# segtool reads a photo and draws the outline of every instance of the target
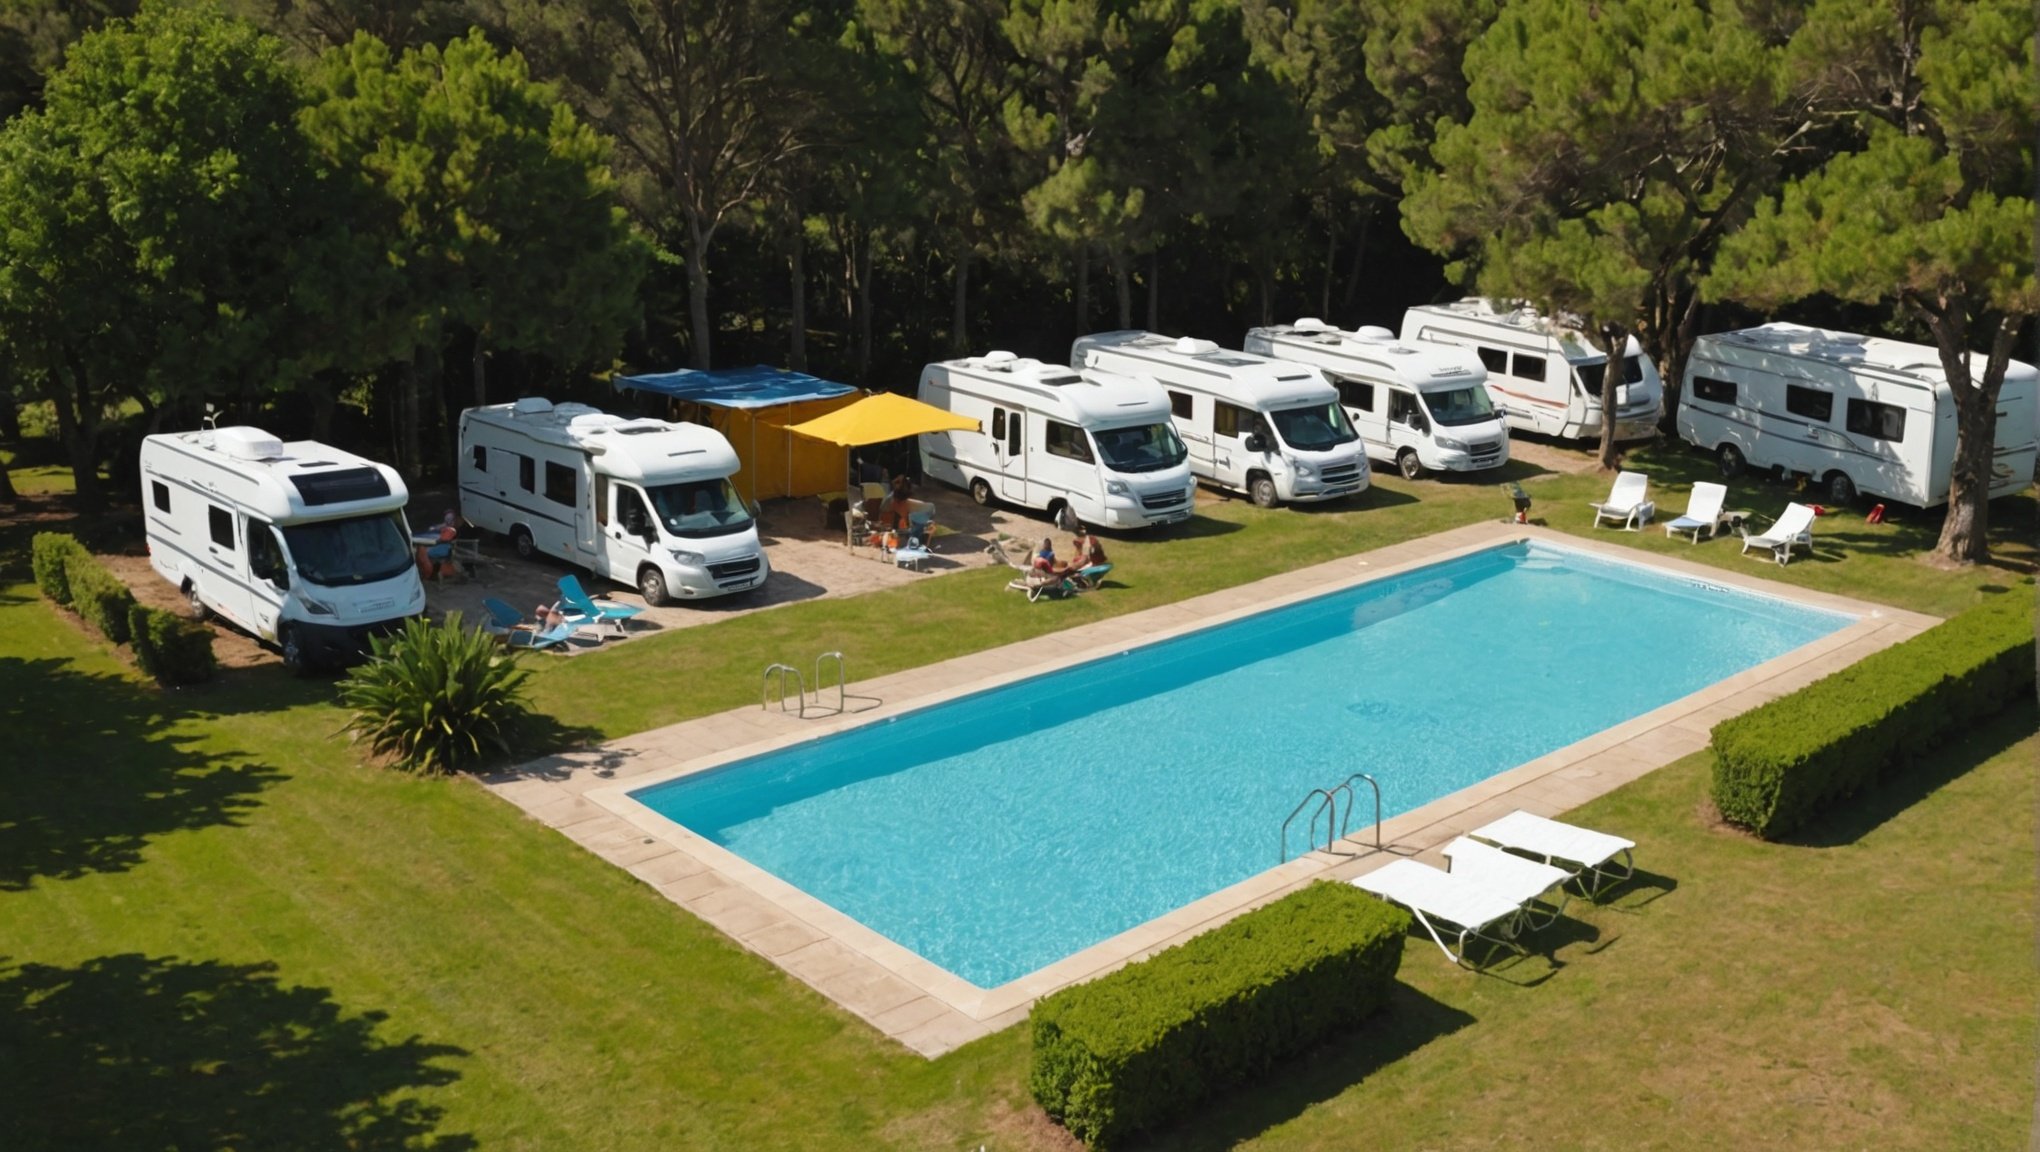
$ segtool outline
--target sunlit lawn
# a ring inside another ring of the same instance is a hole
[[[1025,1029],[1012,1029],[932,1063],[907,1054],[674,905],[464,781],[413,780],[362,766],[338,738],[330,685],[249,672],[181,694],[148,689],[25,584],[21,533],[8,534],[0,590],[0,699],[10,735],[0,777],[0,1109],[8,1149],[101,1147],[908,1148],[1056,1148],[1059,1136],[1025,1100]],[[1766,845],[1704,824],[1705,757],[1689,758],[1587,806],[1579,818],[1637,838],[1647,883],[1560,923],[1543,954],[1483,977],[1452,969],[1426,940],[1411,942],[1398,999],[1380,1022],[1163,1139],[1164,1147],[1391,1148],[2011,1147],[2029,1118],[2035,1002],[2033,710],[2022,708],[1792,845]],[[857,676],[917,665],[1492,516],[1508,507],[1493,484],[1384,481],[1352,510],[1267,513],[1230,503],[1169,538],[1110,540],[1121,586],[1073,601],[1027,605],[993,572],[957,574],[854,600],[812,602],[534,664],[537,699],[559,724],[612,736],[754,701],[763,664],[842,648]],[[1932,543],[1928,525],[1863,526],[1859,513],[1820,525],[1818,557],[1781,570],[1737,557],[1733,542],[1692,545],[1603,529],[1599,538],[1941,614],[1991,594],[2033,595],[2018,567],[1941,573],[1903,551]],[[1529,476],[1539,519],[1582,533],[1605,478]],[[1640,455],[1668,515],[1705,460],[1661,450]],[[1996,503],[2001,558],[2030,566],[2031,497]],[[1752,484],[1731,505],[1777,510],[1790,492]]]

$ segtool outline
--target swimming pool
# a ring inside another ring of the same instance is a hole
[[[1849,625],[1852,618],[1545,544],[1512,543],[632,792],[645,805],[981,988],[1002,984],[1275,865],[1281,821],[1309,791],[1366,770],[1382,781],[1385,817],[1407,811],[1653,709]]]

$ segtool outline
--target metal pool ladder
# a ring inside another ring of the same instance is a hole
[[[1353,786],[1356,781],[1364,781],[1372,788],[1374,803],[1374,851],[1381,851],[1381,790],[1375,778],[1365,773],[1354,773],[1334,787],[1313,789],[1282,823],[1279,864],[1288,860],[1287,839],[1292,823],[1308,810],[1306,852],[1319,850],[1315,840],[1318,818],[1324,815],[1326,839],[1322,850],[1333,855],[1358,856],[1364,853],[1338,849],[1335,844],[1348,838],[1352,811],[1356,798]],[[1345,801],[1344,809],[1339,806],[1341,796]]]
[[[846,693],[847,671],[843,652],[831,651],[816,657],[813,679],[813,705],[809,703],[808,682],[799,669],[785,663],[772,663],[764,671],[761,686],[761,709],[769,711],[776,700],[782,713],[788,711],[785,690],[789,676],[795,688],[795,714],[802,719],[866,711],[883,703],[879,697]],[[823,703],[825,669],[832,666],[838,698],[833,708]],[[851,700],[860,702],[860,707],[849,707]]]

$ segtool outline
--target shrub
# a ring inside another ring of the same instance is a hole
[[[216,670],[211,629],[173,614],[136,604],[130,607],[128,614],[129,631],[136,660],[144,672],[166,685],[187,685],[211,680]]]
[[[1889,771],[1901,769],[1969,722],[1996,712],[2014,697],[2031,693],[2035,682],[2034,623],[2029,599],[2006,595],[1992,603],[1957,616],[1802,689],[1717,725],[1713,730],[1713,800],[1725,819],[1775,840]]]
[[[392,635],[372,637],[370,658],[339,683],[342,703],[354,713],[345,728],[408,771],[451,772],[480,759],[486,746],[509,752],[508,737],[525,716],[523,692],[526,675],[489,635],[462,627],[459,614],[450,614],[443,625],[434,625],[414,616]]]
[[[1348,884],[1325,882],[1307,887],[1180,945],[1091,982],[1062,990],[1038,1002],[1031,1013],[1034,1050],[1029,1088],[1046,1111],[1095,1148],[1176,1119],[1197,1102],[1263,1074],[1279,1063],[1374,1012],[1385,999],[1403,954],[1409,915]]]
[[[69,578],[66,572],[67,561],[74,555],[86,555],[86,551],[72,535],[61,533],[46,532],[36,534],[32,541],[32,567],[35,580],[42,594],[56,604],[71,605]]]
[[[129,643],[129,610],[136,604],[132,593],[124,583],[81,548],[65,558],[64,569],[68,582],[69,602],[78,614],[115,645]]]

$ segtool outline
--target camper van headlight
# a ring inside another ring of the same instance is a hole
[[[1466,442],[1458,439],[1441,435],[1434,438],[1437,446],[1444,449],[1458,451],[1467,451],[1469,447]]]
[[[307,613],[312,615],[329,616],[336,615],[336,608],[330,604],[308,596],[300,597],[300,603]]]
[[[677,562],[694,567],[702,567],[705,563],[705,557],[702,553],[678,549],[671,549],[671,554]]]
[[[1106,481],[1106,490],[1108,494],[1124,496],[1130,494],[1130,487],[1125,481],[1114,479]]]
[[[1294,458],[1284,456],[1284,460],[1294,471],[1297,477],[1303,479],[1312,479],[1315,475],[1315,469],[1309,464]]]

